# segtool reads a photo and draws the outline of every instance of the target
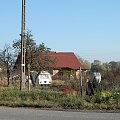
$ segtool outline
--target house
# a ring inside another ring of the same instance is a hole
[[[52,57],[54,63],[50,64],[52,65],[48,67],[50,68],[49,71],[51,74],[53,79],[61,79],[66,78],[66,77],[70,79],[71,78],[75,78],[79,79],[80,74],[80,70],[84,68],[82,66],[81,64],[76,56],[73,52],[48,52],[48,56],[51,60]],[[17,73],[20,69],[20,56],[19,56],[16,62],[15,69],[16,67]]]
[[[72,52],[49,52],[49,55],[55,59],[56,64],[53,66],[52,65],[53,71],[53,75],[52,73],[53,79],[57,79],[57,76],[59,79],[61,75],[62,78],[63,76],[66,77],[72,77],[72,76],[77,78],[78,79],[79,79],[80,73],[80,69],[82,69],[82,66],[75,54]]]

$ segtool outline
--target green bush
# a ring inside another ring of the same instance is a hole
[[[101,101],[104,103],[109,103],[110,100],[112,96],[112,93],[109,91],[104,91],[102,92],[101,93]]]
[[[112,96],[118,106],[120,103],[120,89],[117,89],[112,92]]]
[[[65,85],[65,81],[61,80],[53,80],[51,86],[62,86],[63,85],[64,86]]]

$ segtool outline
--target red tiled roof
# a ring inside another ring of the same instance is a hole
[[[81,64],[78,60],[74,53],[72,52],[50,52],[49,54],[50,56],[55,58],[57,63],[56,62],[55,68],[65,68],[76,69],[80,69],[81,65]]]

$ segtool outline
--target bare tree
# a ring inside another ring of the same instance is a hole
[[[9,87],[10,81],[10,74],[14,64],[15,58],[14,59],[14,54],[10,46],[9,45],[5,45],[4,49],[0,51],[0,60],[5,66],[7,79],[8,85]]]
[[[82,65],[84,69],[90,69],[91,67],[91,63],[87,60],[86,60],[79,56],[78,57],[77,55],[78,59]]]

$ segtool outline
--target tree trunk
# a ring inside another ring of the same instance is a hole
[[[8,68],[7,73],[7,77],[8,87],[10,84],[10,72]]]

